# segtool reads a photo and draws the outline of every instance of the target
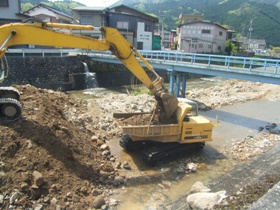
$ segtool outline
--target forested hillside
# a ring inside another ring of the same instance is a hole
[[[56,1],[52,1],[30,0],[21,0],[21,9],[23,12],[28,10],[37,5],[41,3],[45,4],[61,11],[67,14],[71,15],[72,13],[72,8],[79,6],[82,6],[83,4],[70,0]]]
[[[176,29],[180,23],[179,18],[179,14],[203,14],[205,20],[221,24],[231,29],[235,30],[238,36],[249,37],[249,29],[251,23],[253,29],[251,34],[251,38],[258,39],[265,39],[268,44],[274,46],[280,46],[280,39],[278,38],[280,33],[280,0],[120,0],[119,2],[146,13],[158,16],[163,23],[165,30],[169,30]],[[71,0],[63,0],[51,2],[52,1],[28,0],[21,0],[22,4],[22,10],[25,11],[42,2],[50,6],[60,10],[68,14],[71,14],[71,9],[82,4],[76,2]]]
[[[150,3],[138,2],[131,5],[136,9],[157,15],[164,23],[165,30],[176,29],[179,23],[179,16],[181,13],[186,14],[202,14],[205,20],[221,24],[231,29],[235,30],[238,36],[249,37],[249,29],[252,23],[252,29],[251,38],[258,39],[265,39],[268,44],[274,46],[280,46],[280,39],[278,38],[280,33],[280,0],[198,0],[177,0],[173,1],[168,0],[158,3]]]
[[[260,39],[264,39],[271,45],[276,46],[280,46],[280,41],[279,37],[280,31],[280,12],[279,8],[271,4],[266,4],[247,1],[241,0],[232,0],[218,5],[209,7],[205,10],[204,14],[205,18],[211,21],[219,23],[223,25],[228,25],[238,33],[245,37],[249,35],[249,28],[252,21],[252,31],[251,38]]]

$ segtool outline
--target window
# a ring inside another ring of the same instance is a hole
[[[203,48],[203,44],[199,44],[199,48]]]
[[[219,34],[221,37],[223,34],[223,32],[220,31]]]
[[[145,25],[145,31],[150,32],[151,31],[150,26],[151,25]]]
[[[212,45],[208,45],[208,49],[212,49]]]
[[[84,25],[88,25],[88,24],[92,25],[93,23],[93,17],[88,15],[89,16],[81,16],[80,19],[80,23]]]
[[[8,0],[0,0],[0,6],[4,7],[8,7],[9,5],[9,4]]]
[[[218,50],[221,51],[221,46],[218,46]]]
[[[128,22],[126,21],[117,21],[117,28],[120,29],[128,29]]]
[[[137,49],[139,50],[143,50],[143,42],[137,42]]]
[[[209,30],[203,29],[202,32],[202,34],[210,34],[212,32]]]

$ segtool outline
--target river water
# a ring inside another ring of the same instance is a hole
[[[127,161],[132,169],[123,171],[121,175],[126,176],[126,183],[122,188],[114,191],[116,192],[110,197],[120,202],[116,207],[110,207],[111,209],[130,210],[130,209],[139,210],[165,209],[165,207],[174,202],[187,193],[195,182],[200,181],[207,185],[212,180],[228,172],[238,165],[238,162],[229,161],[228,158],[223,155],[222,150],[225,146],[230,146],[248,136],[254,136],[259,132],[259,128],[263,127],[269,123],[280,123],[280,101],[270,101],[266,99],[262,99],[245,103],[241,103],[204,112],[200,112],[200,115],[214,121],[217,115],[220,122],[219,126],[213,130],[213,141],[206,144],[205,148],[201,151],[195,154],[190,154],[185,157],[165,165],[151,168],[143,163],[140,157],[140,153],[127,153],[118,145],[118,139],[112,140],[108,143],[111,149],[111,153],[119,158],[122,162]],[[219,84],[225,81],[219,78],[205,78],[203,79],[193,79],[187,82],[187,89],[208,87]],[[105,94],[113,92],[118,93],[122,92],[122,89],[111,90],[99,89],[93,91],[89,89],[88,96],[101,97]],[[185,170],[188,163],[196,163],[200,168],[194,173],[190,173]]]

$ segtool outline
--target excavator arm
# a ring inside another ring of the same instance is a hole
[[[31,44],[35,45],[50,46],[66,48],[77,48],[81,49],[105,51],[109,50],[134,74],[146,87],[152,91],[157,98],[162,100],[163,105],[167,119],[170,118],[176,109],[178,102],[177,98],[169,93],[165,86],[162,78],[154,71],[152,67],[130,43],[122,36],[117,29],[106,27],[102,27],[99,29],[103,35],[103,39],[102,40],[79,35],[73,34],[73,30],[95,30],[94,26],[49,23],[43,22],[45,23],[31,24],[21,23],[7,24],[0,27],[0,59],[4,56],[6,49],[11,46]],[[139,57],[146,66],[157,78],[153,81],[152,81],[136,57]],[[3,72],[1,76],[5,75]]]

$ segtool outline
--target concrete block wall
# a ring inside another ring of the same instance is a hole
[[[84,71],[84,69],[81,58],[79,56],[59,57],[27,57],[7,56],[7,60],[9,65],[9,74],[8,76],[1,85],[20,85],[29,84],[33,85],[37,87],[47,87],[56,86],[65,83],[69,83],[69,73],[79,73]]]

